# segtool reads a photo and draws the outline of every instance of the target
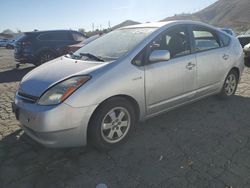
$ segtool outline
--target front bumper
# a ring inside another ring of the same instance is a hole
[[[15,62],[16,61],[22,63],[33,63],[35,60],[34,56],[30,54],[26,53],[21,54],[19,53],[14,53]]]
[[[14,113],[15,113],[17,119],[20,123],[22,128],[26,134],[39,143],[45,146],[50,147],[64,147],[83,146],[87,144],[87,128],[89,120],[92,114],[96,107],[96,105],[80,108],[75,108],[63,103],[59,105],[55,106],[42,106],[35,103],[30,103],[24,100],[17,95],[13,104],[12,103]]]

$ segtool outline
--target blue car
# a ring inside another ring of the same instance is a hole
[[[81,33],[76,31],[70,30],[54,30],[52,31],[43,31],[25,32],[23,36],[16,42],[15,47],[15,53],[14,51],[15,60],[18,62],[17,67],[18,67],[20,63],[30,63],[38,66],[50,60],[65,54],[65,46],[76,44],[82,41],[87,37]]]

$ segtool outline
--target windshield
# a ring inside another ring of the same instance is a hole
[[[244,34],[249,35],[250,35],[250,30],[249,30]]]
[[[129,52],[131,50],[144,39],[152,32],[157,28],[134,28],[130,29],[124,29],[116,30],[105,35],[89,43],[78,50],[73,55],[84,58],[88,58],[91,56],[81,56],[81,54],[90,54],[100,58],[104,60],[104,61],[108,61],[115,60]]]

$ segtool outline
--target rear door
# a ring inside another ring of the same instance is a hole
[[[145,66],[145,90],[147,110],[148,115],[153,114],[160,112],[189,100],[194,96],[194,92],[196,88],[196,64],[195,55],[191,53],[190,40],[188,31],[186,26],[179,26],[168,30],[163,34],[159,36],[149,45],[148,54],[155,50],[167,50],[170,52],[171,58],[169,61],[157,62],[149,62],[148,60],[148,65]]]
[[[193,41],[196,54],[197,68],[197,95],[205,95],[217,91],[225,74],[226,65],[230,60],[230,56],[224,47],[223,49],[219,36],[218,37],[217,32],[209,28],[202,26],[192,26],[191,32],[193,37]]]

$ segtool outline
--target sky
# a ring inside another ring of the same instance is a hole
[[[111,27],[128,19],[140,22],[147,22],[158,21],[175,14],[186,13],[192,13],[202,9],[215,2],[217,0],[1,0],[0,5],[1,9],[0,14],[0,32],[6,29],[10,29],[16,32],[17,30],[26,31],[32,31],[35,29],[41,30],[64,29],[73,29],[78,30],[79,28],[83,28],[87,31],[92,30],[94,24],[94,29],[107,28],[110,21]]]

